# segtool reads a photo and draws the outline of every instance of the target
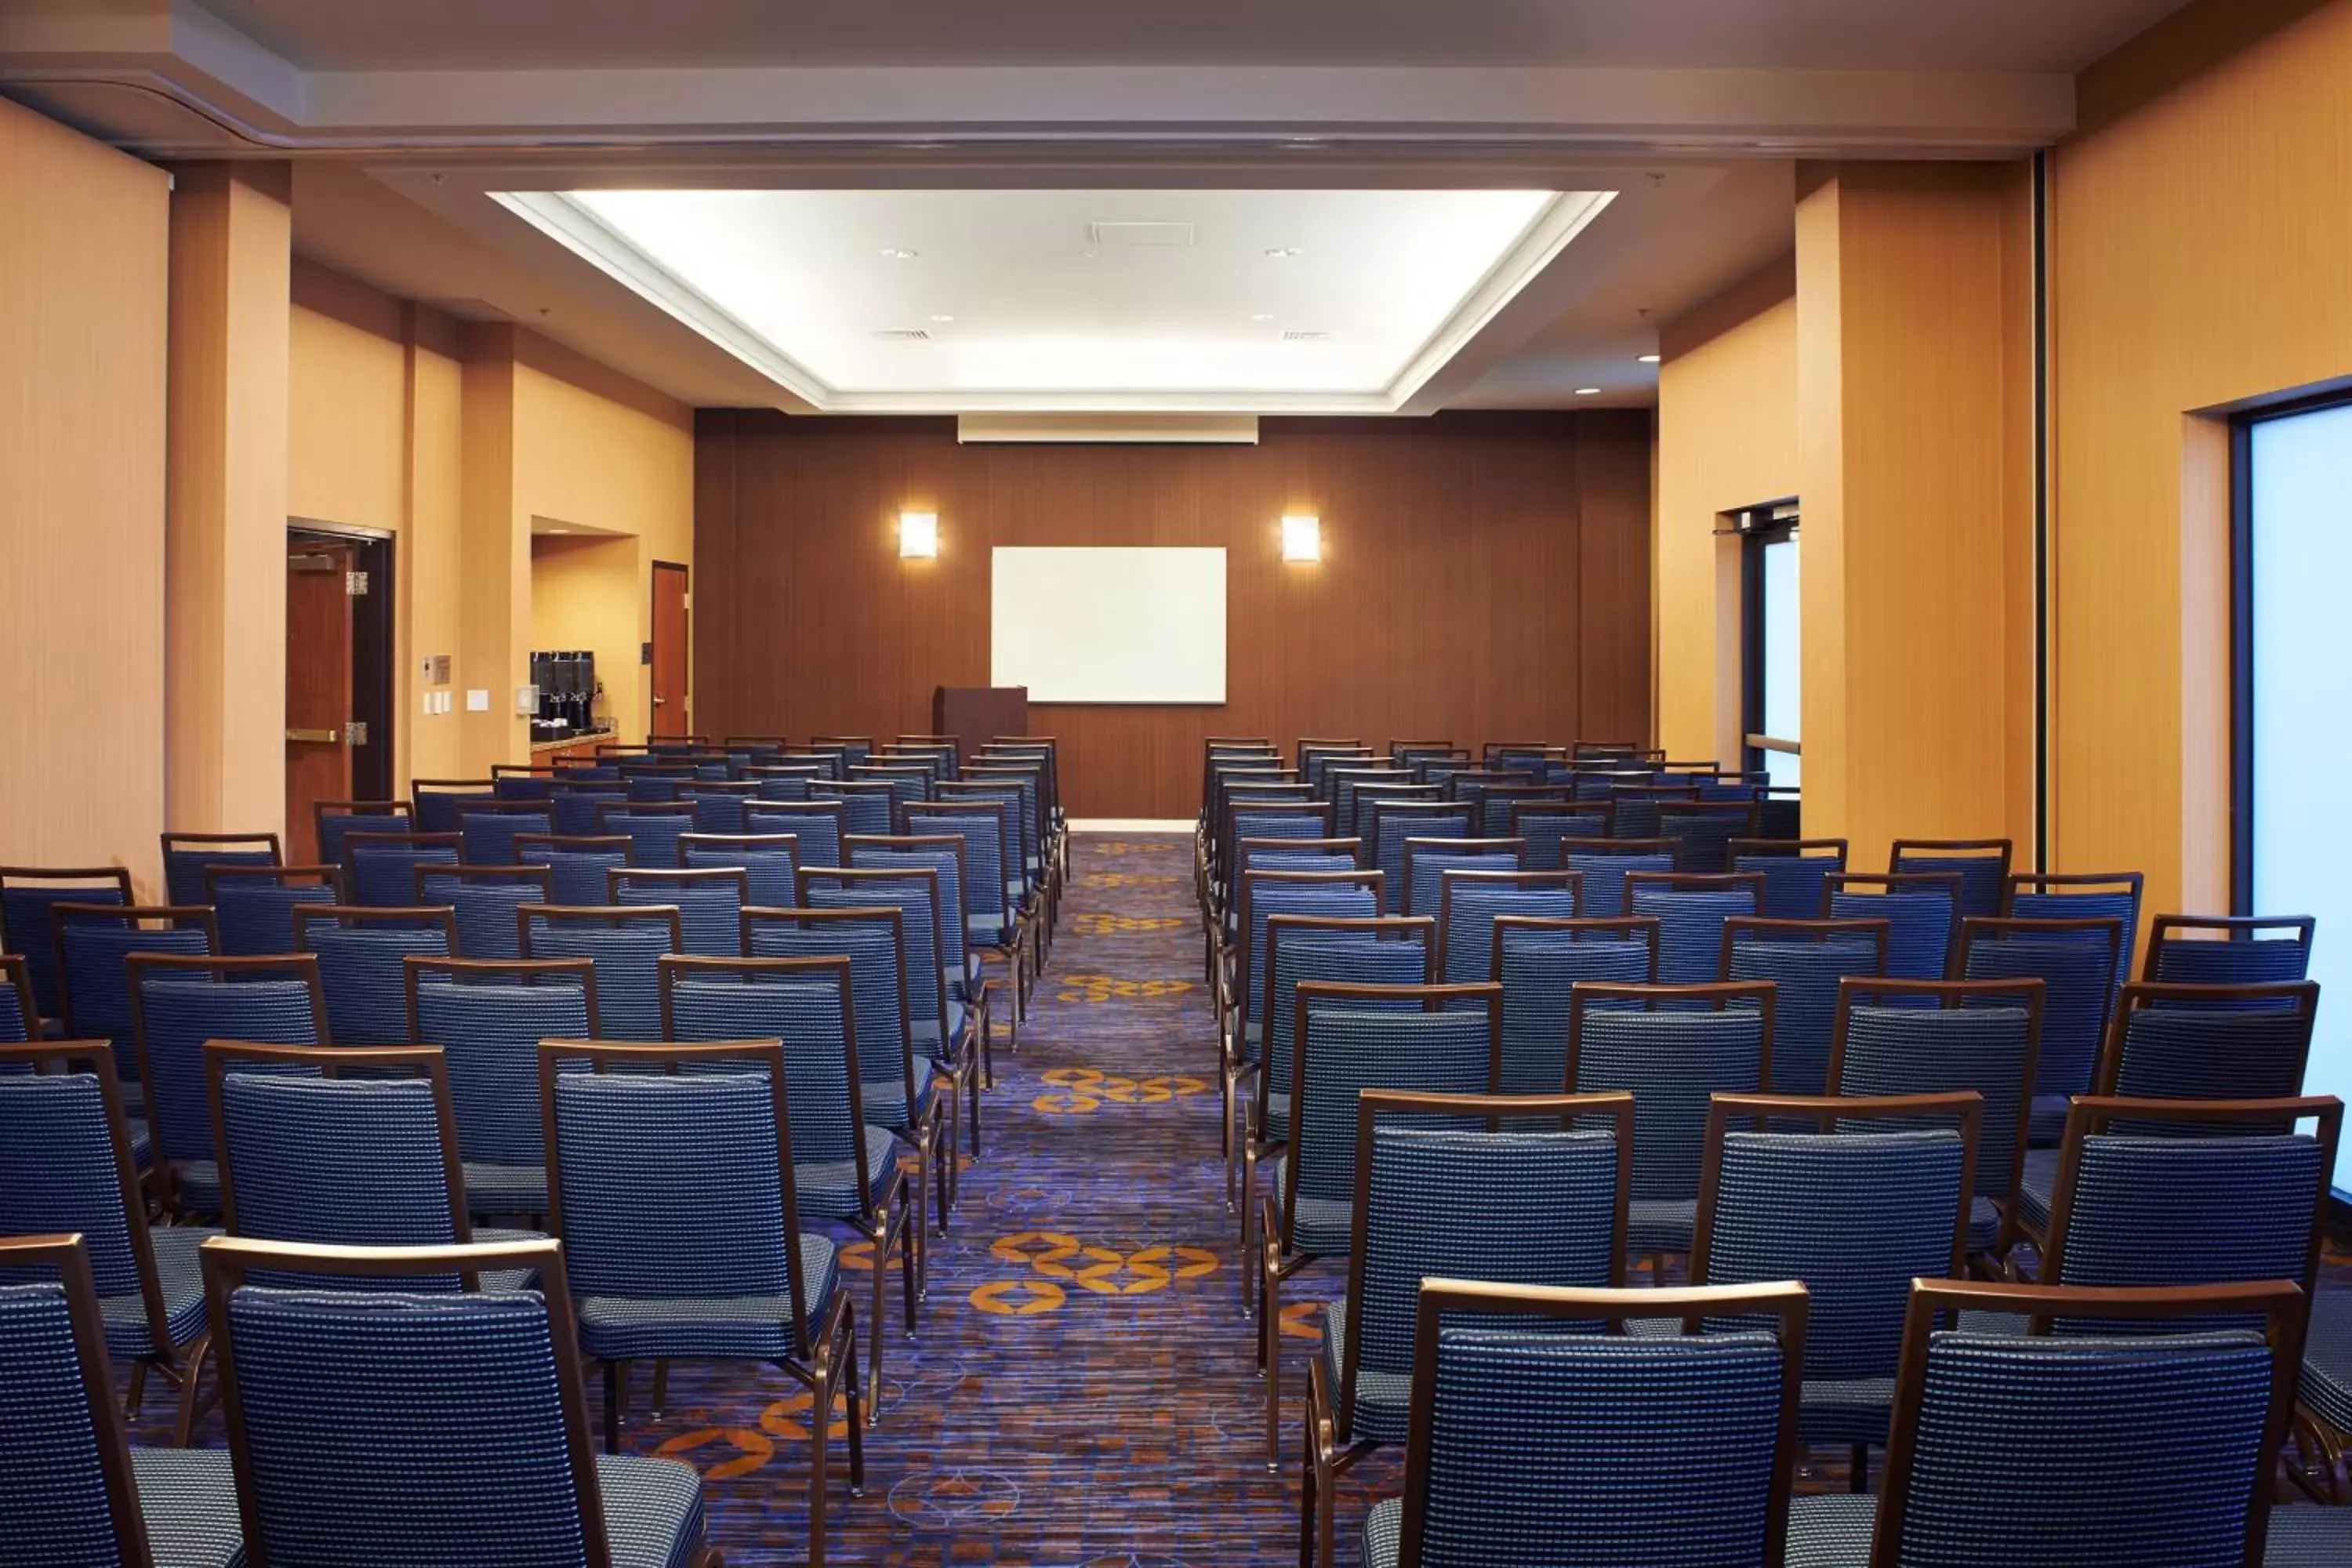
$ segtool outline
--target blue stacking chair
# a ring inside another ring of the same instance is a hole
[[[600,814],[607,805],[625,805],[630,802],[626,789],[614,781],[564,780],[552,792],[548,802],[552,835],[569,838],[603,837]]]
[[[413,780],[410,799],[413,804],[416,832],[427,835],[459,834],[465,814],[500,803],[494,779],[476,780]]]
[[[811,799],[835,803],[842,806],[845,833],[852,835],[886,835],[889,831],[893,806],[898,797],[893,784],[884,781],[854,778],[812,784]]]
[[[1507,832],[1527,844],[1526,865],[1536,869],[1563,869],[1563,843],[1570,840],[1605,840],[1613,837],[1614,805],[1606,801],[1583,801],[1566,799],[1556,801],[1513,801],[1509,806]]]
[[[1582,910],[1591,918],[1617,918],[1632,913],[1627,879],[1633,873],[1672,873],[1675,847],[1669,839],[1613,837],[1602,839],[1561,839],[1559,845],[1561,868],[1577,871],[1581,877]]]
[[[976,960],[994,958],[1012,995],[1006,1015],[1011,1039],[1017,1049],[1019,1020],[1026,1014],[1029,972],[1025,957],[1026,924],[1013,904],[1009,887],[1010,844],[1003,801],[930,801],[920,806],[903,808],[899,826],[908,836],[960,837],[969,875],[963,879],[966,937]],[[992,1064],[983,1063],[983,1082],[992,1081]]]
[[[796,839],[795,867],[842,865],[842,840],[847,831],[845,813],[839,801],[761,801],[745,807],[745,831],[755,836],[790,835]]]
[[[1441,912],[1443,876],[1454,870],[1517,870],[1522,868],[1524,845],[1517,839],[1496,840],[1414,837],[1404,840],[1402,868],[1404,883],[1402,907],[1394,912],[1438,917]]]
[[[2316,921],[2308,916],[2217,917],[2158,914],[2153,921],[2143,978],[2150,981],[2193,985],[2260,985],[2305,980]]]
[[[684,869],[739,869],[746,876],[745,907],[790,907],[796,899],[797,838],[791,834],[691,834],[679,840]]]
[[[12,1480],[0,1493],[0,1539],[16,1543],[33,1563],[119,1563],[124,1568],[224,1568],[242,1558],[234,1477],[226,1450],[132,1448],[113,1395],[102,1309],[89,1247],[79,1235],[0,1237],[0,1279],[26,1279],[24,1283],[0,1284],[0,1458]]]
[[[1435,908],[1416,911],[1436,916],[1439,977],[1451,984],[1483,982],[1497,978],[1492,972],[1496,921],[1506,916],[1564,921],[1580,915],[1580,879],[1575,872],[1471,868],[1450,868],[1442,873]]]
[[[1517,837],[1511,825],[1515,807],[1527,805],[1563,807],[1570,804],[1566,785],[1532,783],[1488,784],[1479,791],[1481,808],[1480,833],[1490,837]]]
[[[217,1153],[205,1085],[204,1046],[208,1039],[227,1039],[274,1045],[325,1046],[333,1044],[318,958],[310,954],[235,957],[135,953],[125,959],[142,1080],[147,1089],[147,1111],[166,1205],[181,1215],[219,1212]]]
[[[285,1563],[332,1561],[357,1568],[447,1568],[474,1563],[562,1563],[604,1568],[632,1563],[715,1568],[718,1554],[706,1544],[700,1475],[676,1459],[594,1454],[562,1245],[551,1238],[493,1245],[345,1249],[221,1237],[205,1250],[205,1284],[219,1319],[215,1343],[245,1542],[252,1561]],[[400,1286],[419,1272],[531,1272],[537,1289],[418,1296]],[[333,1278],[338,1289],[284,1289],[259,1282],[294,1273]]]
[[[176,905],[194,905],[207,902],[207,870],[214,866],[274,867],[283,863],[279,836],[273,832],[257,834],[166,833],[160,836],[167,902]]]
[[[1727,921],[1757,915],[1761,882],[1754,873],[1712,874],[1644,871],[1625,876],[1628,913],[1657,919],[1660,931],[1659,980],[1667,984],[1706,984],[1718,979]]]
[[[740,868],[656,869],[631,868],[607,871],[610,905],[622,908],[667,908],[677,910],[683,952],[714,959],[741,955],[741,911],[750,904],[749,874]]]
[[[1759,836],[1762,839],[1792,842],[1802,837],[1802,794],[1797,785],[1767,785],[1757,791],[1757,799],[1759,814]]]
[[[555,902],[554,875],[548,866],[501,864],[492,865],[421,865],[415,868],[414,904],[419,907],[449,907],[454,917],[457,955],[476,959],[511,960],[521,956],[517,911],[523,907]]]
[[[788,750],[778,753],[777,763],[781,765],[813,766],[821,770],[822,776],[838,779],[845,776],[845,769],[849,759],[839,747],[827,747],[812,742],[809,746],[798,751]]]
[[[701,781],[680,789],[679,801],[694,807],[696,833],[703,835],[737,835],[744,832],[744,808],[759,795],[757,784],[748,781]]]
[[[888,785],[894,818],[898,808],[926,800],[938,775],[929,762],[911,762],[898,759],[895,756],[890,762],[873,761],[854,766],[849,770],[851,782],[882,783]]]
[[[1334,831],[1362,837],[1370,849],[1377,850],[1380,813],[1388,806],[1433,806],[1450,809],[1451,815],[1461,818],[1464,825],[1458,829],[1451,826],[1432,831],[1468,833],[1467,823],[1476,816],[1458,804],[1444,799],[1441,783],[1417,781],[1411,774],[1383,773],[1367,776],[1344,770],[1336,776],[1340,785],[1353,784],[1353,813],[1341,810],[1335,818]]]
[[[295,910],[295,951],[317,957],[332,1037],[341,1045],[374,1047],[405,1044],[410,1038],[405,1000],[404,962],[411,956],[448,957],[457,952],[457,932],[453,910],[448,908],[371,909],[305,906]]]
[[[678,976],[668,984],[669,1033],[679,1042],[705,1043],[756,1039],[780,1042],[788,1105],[793,1184],[801,1215],[842,1225],[871,1245],[873,1261],[866,1419],[878,1424],[881,1400],[884,1305],[891,1249],[898,1247],[904,1331],[915,1335],[926,1259],[925,1232],[913,1206],[921,1189],[910,1187],[889,1131],[868,1124],[855,1032],[854,978],[849,959],[835,956],[737,960],[732,977]]]
[[[1377,793],[1391,788],[1408,792],[1399,798],[1412,798],[1412,775],[1409,772],[1391,764],[1366,763],[1356,766],[1328,765],[1323,770],[1319,786],[1328,793],[1335,809],[1334,828],[1335,835],[1370,837],[1360,829],[1358,792]],[[1425,795],[1433,795],[1434,786],[1419,786]]]
[[[1353,837],[1307,840],[1244,839],[1236,846],[1236,875],[1253,870],[1349,872],[1361,868],[1361,841]],[[1227,900],[1227,925],[1230,932],[1238,916],[1231,900]]]
[[[214,908],[222,952],[234,956],[281,953],[294,951],[295,910],[303,907],[343,904],[341,868],[326,865],[298,867],[253,867],[231,865],[208,868],[204,902]]]
[[[1896,979],[1940,981],[1949,974],[1959,926],[1959,873],[1948,871],[1889,875],[1836,873],[1824,879],[1826,905],[1817,913],[1833,919],[1885,919],[1891,931],[1887,973]]]
[[[143,1101],[145,1081],[133,1046],[134,1013],[126,959],[137,952],[201,956],[221,952],[215,913],[208,907],[128,906],[58,902],[49,905],[50,951],[57,956],[58,1011],[65,1038],[110,1041],[115,1051],[118,1069],[134,1104]]]
[[[570,837],[560,835],[517,835],[514,849],[520,864],[546,866],[551,873],[551,902],[573,907],[601,903],[609,897],[608,870],[628,866],[632,841],[624,835]]]
[[[1646,917],[1584,918],[1567,919],[1508,915],[1496,918],[1486,977],[1504,987],[1502,1089],[1514,1094],[1562,1092],[1568,1081],[1568,1038],[1573,987],[1591,981],[1639,985],[1656,984],[1659,949],[1658,921]]]
[[[459,829],[464,862],[472,866],[504,867],[518,864],[514,839],[521,834],[548,835],[553,831],[551,816],[542,803],[499,802],[469,809],[460,816]]]
[[[743,769],[743,779],[754,784],[753,796],[754,801],[803,801],[808,799],[812,781],[831,776],[828,769],[814,765],[755,765]]]
[[[1970,981],[2038,977],[2045,983],[2042,1037],[2029,1125],[2029,1145],[2053,1146],[2063,1128],[2067,1104],[2073,1096],[2089,1091],[2119,986],[2127,975],[2122,965],[2123,927],[2118,920],[1966,919],[1962,921],[1958,967],[1960,977]]]
[[[2145,881],[2142,872],[2045,874],[2015,871],[2010,877],[2001,914],[2017,919],[2113,919],[2121,922],[2124,936],[2118,965],[2119,981],[2132,979],[2137,973],[2138,931]]]
[[[1640,1290],[1551,1289],[1430,1279],[1419,1289],[1403,1496],[1374,1505],[1363,1523],[1364,1568],[1543,1563],[1552,1568],[1650,1568],[1782,1563],[1795,1455],[1808,1299],[1801,1284]],[[1562,1328],[1689,1317],[1738,1321],[1739,1331],[1702,1336],[1543,1331],[1544,1319]]]
[[[1033,824],[1025,815],[1022,789],[1017,784],[1010,784],[961,781],[939,786],[941,801],[990,801],[1000,805],[1004,810],[1008,838],[1007,894],[1017,914],[1035,931],[1034,966],[1042,964],[1044,947],[1044,909],[1039,872],[1039,853]],[[818,864],[812,851],[803,863]],[[838,863],[837,843],[834,863]]]
[[[598,836],[622,835],[631,840],[630,865],[651,869],[676,869],[681,867],[680,838],[694,830],[694,810],[690,805],[635,802],[601,804],[596,809],[595,831]]]
[[[1361,870],[1343,873],[1250,872],[1240,878],[1236,938],[1230,951],[1230,967],[1217,975],[1216,993],[1222,1054],[1227,1082],[1232,1085],[1265,1058],[1267,1005],[1265,957],[1267,921],[1278,914],[1361,919],[1381,914],[1382,873]],[[1223,1108],[1228,1129],[1232,1124],[1234,1107],[1230,1099]],[[1228,1142],[1229,1197],[1234,1152]]]
[[[829,751],[837,754],[844,767],[864,763],[874,749],[874,738],[869,735],[827,734],[812,734],[809,750],[813,752]]]
[[[1311,1522],[1320,1563],[1334,1563],[1333,1501],[1338,1480],[1369,1454],[1404,1442],[1411,1427],[1414,1319],[1423,1279],[1472,1277],[1507,1287],[1622,1288],[1633,1102],[1626,1095],[1517,1097],[1417,1095],[1371,1089],[1360,1099],[1349,1273],[1345,1297],[1326,1307],[1319,1353],[1309,1368],[1301,1541]],[[1478,1116],[1512,1118],[1512,1131],[1461,1122]]]
[[[1621,787],[1636,787],[1651,784],[1658,775],[1649,767],[1640,763],[1604,763],[1597,765],[1580,761],[1571,767],[1569,782],[1574,799],[1614,803],[1614,792]],[[1677,798],[1696,798],[1687,791],[1677,794]]]
[[[633,805],[669,805],[680,804],[679,791],[695,781],[692,766],[625,766],[623,771],[625,798]]]
[[[1890,847],[1889,873],[1895,876],[1951,873],[1960,879],[1955,901],[1958,916],[1989,918],[2000,916],[2007,895],[2013,846],[2008,838],[1966,839],[1896,839]]]
[[[1983,1100],[1973,1092],[1877,1098],[1717,1095],[1708,1114],[1689,1279],[1696,1286],[1802,1280],[1811,1295],[1800,1430],[1802,1442],[1849,1446],[1852,1491],[1866,1490],[1868,1448],[1886,1442],[1910,1282],[1914,1278],[1966,1278],[1969,1260],[1968,1226]]]
[[[543,767],[511,764],[494,764],[490,770],[493,793],[502,801],[527,802],[545,802],[550,796],[558,771],[552,764]]]
[[[583,1352],[607,1367],[606,1450],[620,1452],[628,1363],[641,1359],[706,1358],[772,1363],[812,1392],[811,1536],[814,1559],[823,1555],[827,1428],[836,1390],[847,1398],[852,1495],[863,1486],[862,1408],[853,1311],[834,1242],[801,1226],[783,1050],[775,1040],[659,1046],[549,1042],[541,1052],[554,1182],[550,1194],[564,1240],[563,1266],[578,1307]],[[593,1070],[557,1072],[557,1056],[581,1056]]]
[[[0,866],[0,951],[24,957],[38,1015],[31,1033],[40,1035],[39,1019],[55,1020],[60,1016],[59,984],[50,908],[57,903],[131,905],[134,900],[129,871],[120,867],[87,868],[45,868]]]
[[[1819,1096],[1828,1092],[1828,1071],[1841,984],[1846,977],[1884,978],[1892,931],[1885,921],[1782,920],[1768,918],[1736,918],[1724,921],[1721,980],[1772,982],[1777,988],[1771,1092],[1783,1095]]]
[[[1213,879],[1219,897],[1229,895],[1238,845],[1244,840],[1321,840],[1331,837],[1332,809],[1327,803],[1248,797],[1228,801],[1222,827],[1213,837]]]
[[[111,1052],[97,1042],[57,1041],[0,1047],[0,1237],[79,1236],[89,1250],[106,1349],[115,1359],[134,1363],[129,1405],[136,1415],[148,1370],[160,1373],[180,1394],[175,1441],[184,1447],[194,1423],[206,1314],[197,1260],[198,1247],[214,1230],[185,1225],[149,1225],[146,1193],[135,1164],[129,1125]],[[24,1498],[28,1477],[17,1472],[6,1490]],[[0,1401],[10,1385],[0,1379]]]
[[[1280,1284],[1314,1260],[1349,1254],[1357,1194],[1357,1117],[1361,1090],[1385,1089],[1428,1094],[1496,1094],[1500,1059],[1501,991],[1499,985],[1372,985],[1302,979],[1295,989],[1289,1124],[1283,1152],[1270,1163],[1265,1193],[1257,1196],[1258,1356],[1267,1395],[1268,1467],[1275,1466],[1280,1396]]]
[[[1373,853],[1372,868],[1382,871],[1387,879],[1383,912],[1392,914],[1409,912],[1408,840],[1470,840],[1476,813],[1460,803],[1402,801],[1383,796],[1364,803],[1367,830],[1363,836]]]
[[[1825,879],[1847,871],[1848,846],[1846,839],[1752,839],[1733,840],[1726,848],[1730,870],[1758,874],[1765,879],[1759,900],[1759,913],[1776,920],[1811,920],[1820,918],[1826,906]]]
[[[1720,874],[1736,869],[1729,865],[1729,847],[1733,842],[1753,840],[1757,831],[1757,807],[1753,802],[1700,801],[1664,801],[1657,805],[1658,826],[1654,836],[1675,843],[1676,869],[1685,873]]]
[[[1578,984],[1570,997],[1566,1087],[1574,1093],[1630,1091],[1635,1102],[1634,1159],[1630,1196],[1628,1247],[1644,1257],[1688,1253],[1695,1227],[1709,1098],[1717,1093],[1755,1094],[1769,1082],[1776,994],[1769,983],[1646,985],[1593,982]]]
[[[422,865],[457,865],[462,860],[462,837],[455,831],[438,834],[375,833],[353,829],[343,834],[345,890],[352,905],[385,908],[410,907],[415,892],[414,868]]]
[[[2007,1252],[2017,1236],[2031,1092],[2038,1066],[2045,988],[2039,979],[1949,982],[1850,978],[1842,981],[1828,1075],[1831,1095],[1876,1097],[1975,1091],[1983,1100],[1968,1241],[1972,1252],[1995,1257]]]
[[[977,1033],[987,1029],[989,999],[963,913],[970,878],[965,864],[965,843],[960,836],[853,836],[844,844],[849,869],[919,873],[927,868],[934,874],[936,955],[946,994],[948,1031],[951,1039],[958,1038],[969,1014],[978,1020],[971,1026]]]
[[[1909,1568],[1952,1568],[1994,1561],[2019,1568],[2076,1568],[2084,1563],[2164,1563],[2178,1568],[2250,1568],[2262,1563],[2275,1456],[2287,1430],[2303,1293],[2290,1282],[2094,1292],[2063,1287],[1923,1279],[1911,1289],[1885,1477],[1877,1498],[1804,1497],[1792,1505],[1789,1561],[1811,1568],[1856,1568],[1899,1563]],[[2042,1321],[2090,1315],[2133,1321],[2137,1333],[2095,1335],[1987,1333],[1969,1322],[1993,1313],[2029,1315]],[[2260,1327],[2214,1332],[2200,1326],[2219,1315],[2245,1315]]]
[[[1652,839],[1663,837],[1660,806],[1671,803],[1696,803],[1699,797],[1696,784],[1686,782],[1673,782],[1661,778],[1636,784],[1612,784],[1607,797],[1615,804],[1614,832],[1620,838]]]
[[[533,1232],[478,1229],[470,1225],[454,1102],[443,1050],[439,1047],[276,1047],[213,1040],[205,1045],[207,1098],[220,1152],[221,1213],[227,1234],[254,1239],[343,1247],[440,1246],[528,1239]],[[529,1276],[512,1274],[471,1280],[456,1275],[421,1276],[405,1285],[414,1290],[528,1288]]]
[[[517,912],[525,959],[586,958],[594,964],[597,998],[595,1037],[641,1043],[658,1040],[661,1037],[659,958],[665,954],[684,952],[682,913],[675,905],[626,907],[527,906]]]
[[[588,958],[496,961],[417,956],[404,964],[404,987],[409,1041],[440,1047],[451,1092],[463,1188],[475,1213],[538,1215],[549,1207],[536,1050],[542,1038],[596,1038],[604,1016],[596,965]]]

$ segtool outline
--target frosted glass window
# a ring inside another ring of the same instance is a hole
[[[1801,679],[1799,541],[1794,534],[1762,546],[1762,733],[1775,739],[1801,742]],[[1764,752],[1765,764],[1776,787],[1800,784],[1800,757],[1769,749]]]
[[[2323,997],[2304,1092],[2352,1098],[2352,847],[2344,831],[2347,782],[2352,773],[2352,637],[2347,631],[2347,606],[2352,603],[2352,405],[2258,423],[2250,431],[2252,656],[2252,913],[2313,915],[2317,921],[2309,977],[2320,983]],[[2352,1145],[2347,1145],[2334,1176],[2337,1188],[2352,1188]]]

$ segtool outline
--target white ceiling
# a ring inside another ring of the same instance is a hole
[[[1030,410],[1391,412],[1420,388],[1607,203],[1608,194],[1496,190],[942,190],[937,191],[601,190],[552,198],[508,195],[509,204],[821,410],[911,413]]]

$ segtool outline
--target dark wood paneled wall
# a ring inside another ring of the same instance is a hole
[[[1256,447],[959,446],[951,419],[790,417],[765,411],[703,410],[697,426],[696,728],[709,733],[909,732],[929,730],[933,687],[989,682],[990,552],[994,545],[1223,545],[1228,551],[1228,701],[1220,707],[1032,705],[1032,731],[1061,737],[1066,805],[1075,816],[1178,817],[1196,811],[1201,739],[1207,734],[1266,734],[1287,749],[1301,734],[1452,740],[1625,738],[1650,731],[1650,416],[1645,412],[1445,415],[1424,420],[1265,420]],[[1286,511],[1314,511],[1323,519],[1323,563],[1291,566],[1279,560],[1278,519]],[[937,561],[901,562],[895,550],[899,510],[937,510],[942,542]]]

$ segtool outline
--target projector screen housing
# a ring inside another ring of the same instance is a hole
[[[1226,551],[1219,547],[996,547],[992,553],[992,685],[1028,687],[1031,702],[1085,704],[1223,704],[1226,695]]]

